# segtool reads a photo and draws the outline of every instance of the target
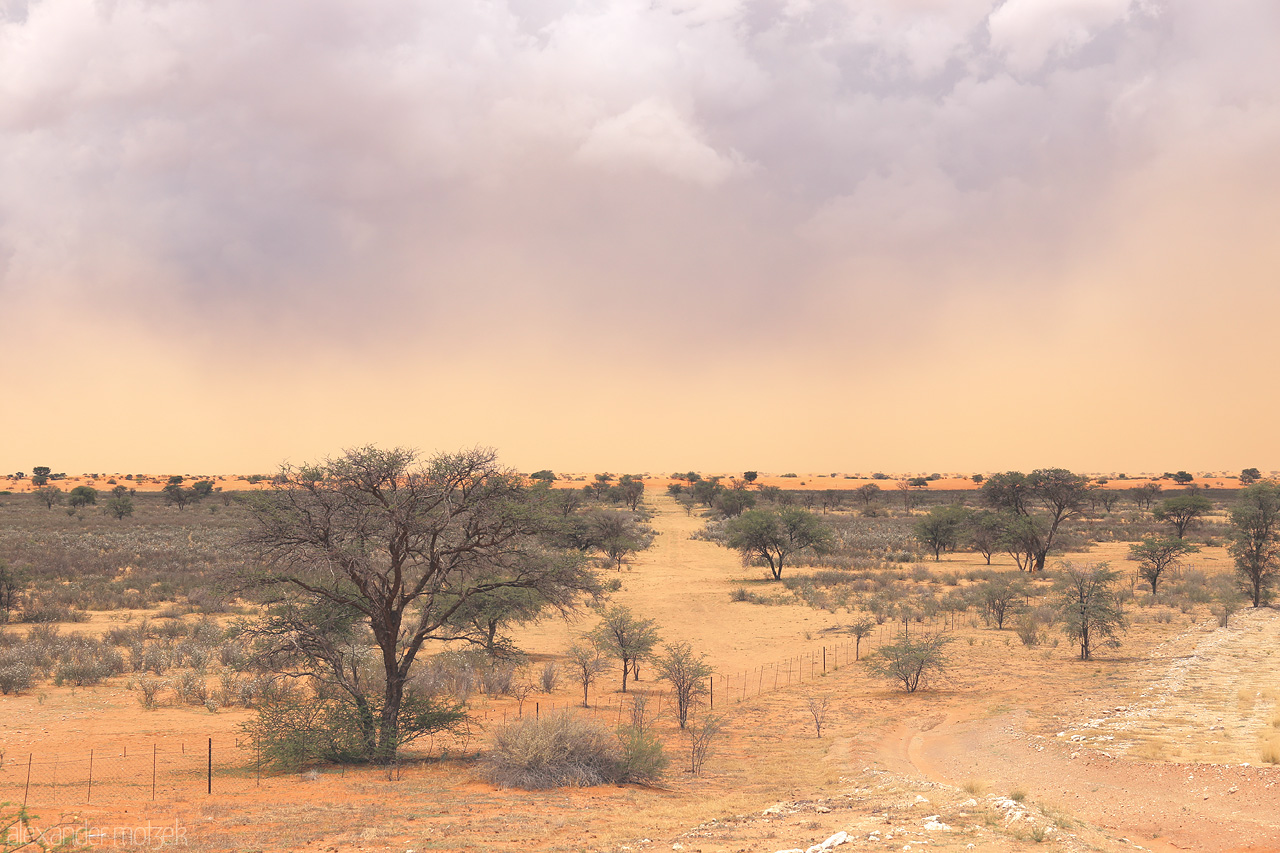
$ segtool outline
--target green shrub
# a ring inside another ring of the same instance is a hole
[[[358,708],[348,696],[307,695],[305,691],[271,687],[272,697],[261,702],[256,719],[243,724],[242,728],[259,750],[264,762],[279,769],[292,771],[322,762],[353,763],[376,761],[379,756],[372,754],[370,744],[374,742],[379,709],[375,707]],[[420,736],[457,728],[465,723],[467,718],[462,708],[413,693],[405,693],[400,710],[400,746]],[[278,681],[264,681],[263,685],[279,685]]]

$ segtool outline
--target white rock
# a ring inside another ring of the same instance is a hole
[[[681,851],[685,849],[683,845],[677,842],[673,844],[671,849],[674,851]]]
[[[828,850],[845,843],[848,839],[848,833],[845,831],[838,831],[823,842],[821,846],[823,850]]]
[[[918,804],[923,803],[927,803],[930,801],[921,795],[916,795],[914,802]]]
[[[950,831],[952,827],[935,819],[926,822],[923,828],[927,831]]]

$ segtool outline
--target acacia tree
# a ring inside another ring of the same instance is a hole
[[[1001,538],[1003,534],[1003,525],[999,515],[991,510],[978,510],[969,512],[965,531],[970,545],[985,558],[986,565],[990,566],[992,556],[1001,547]]]
[[[942,633],[913,638],[904,636],[899,642],[883,646],[873,655],[868,655],[872,672],[897,683],[908,693],[913,693],[927,682],[932,675],[943,673],[948,663],[945,646],[951,639]]]
[[[1194,493],[1188,493],[1172,497],[1163,501],[1153,514],[1156,520],[1168,523],[1173,527],[1178,539],[1183,539],[1187,530],[1200,518],[1212,510],[1213,504],[1206,496]]]
[[[789,507],[777,511],[767,510],[749,510],[726,523],[726,545],[742,553],[745,559],[757,558],[766,562],[775,580],[780,580],[784,566],[793,556],[803,552],[819,554],[828,553],[832,546],[833,535],[831,529],[815,515],[801,508]]]
[[[881,487],[874,483],[868,483],[854,490],[856,497],[862,502],[864,513],[869,511],[877,499],[881,491]]]
[[[1139,562],[1139,576],[1150,584],[1152,595],[1156,594],[1159,581],[1166,571],[1177,564],[1185,554],[1199,552],[1199,548],[1183,539],[1168,537],[1145,537],[1141,543],[1131,545],[1128,559]]]
[[[44,503],[47,509],[51,509],[53,505],[62,503],[64,498],[64,494],[62,490],[55,486],[42,486],[34,491],[33,494],[39,502]]]
[[[925,517],[916,522],[913,535],[926,546],[935,555],[935,561],[939,561],[941,552],[954,550],[959,544],[962,538],[969,512],[962,506],[953,504],[933,507]]]
[[[606,661],[603,653],[597,644],[589,639],[572,644],[565,653],[573,676],[583,687],[583,708],[588,708],[589,689],[606,667]]]
[[[689,713],[693,706],[708,689],[704,681],[714,673],[711,666],[706,663],[704,654],[694,652],[689,643],[667,644],[664,654],[654,659],[654,665],[660,677],[671,683],[677,706],[677,718],[680,729],[686,729]]]
[[[493,450],[483,449],[436,455],[422,462],[414,450],[365,447],[314,464],[283,468],[270,491],[256,493],[249,502],[255,528],[245,537],[264,565],[239,579],[239,587],[255,589],[267,605],[267,614],[248,631],[257,642],[262,661],[282,671],[308,675],[350,704],[360,733],[360,758],[382,762],[393,761],[401,744],[428,731],[442,719],[430,704],[407,687],[415,663],[427,642],[472,638],[476,630],[458,619],[474,599],[512,590],[534,590],[547,607],[572,612],[585,594],[598,593],[598,583],[580,555],[548,546],[542,536],[551,525],[542,501],[531,500],[523,477],[498,466]]]
[[[11,613],[17,606],[19,597],[27,587],[28,581],[26,574],[8,566],[5,560],[0,559],[0,624],[8,623]]]
[[[84,485],[75,487],[71,490],[68,496],[68,503],[71,507],[80,508],[97,502],[97,490],[90,486]]]
[[[631,555],[647,549],[651,546],[656,534],[652,528],[642,523],[637,516],[629,512],[600,509],[589,514],[585,520],[584,543],[589,548],[599,550],[620,571],[627,558]]]
[[[1090,660],[1095,647],[1102,644],[1116,648],[1119,644],[1118,634],[1125,629],[1126,621],[1114,589],[1119,574],[1104,563],[1077,566],[1067,562],[1062,565],[1062,574],[1056,585],[1058,604],[1063,621],[1063,629],[1069,640],[1080,644],[1080,660]]]
[[[874,622],[864,619],[856,622],[849,626],[847,630],[855,637],[855,661],[860,661],[860,644],[863,639],[869,637],[873,632],[875,628]]]
[[[987,479],[982,488],[983,500],[990,506],[1038,522],[1021,530],[1032,559],[1031,571],[1042,571],[1048,553],[1061,524],[1067,519],[1081,512],[1086,497],[1088,482],[1086,478],[1061,468],[1037,469],[1028,476],[1016,471],[993,475]]]
[[[1147,483],[1142,486],[1129,489],[1127,492],[1129,496],[1134,502],[1138,509],[1144,511],[1149,510],[1162,490],[1161,484],[1153,481]]]
[[[1245,591],[1250,597],[1254,608],[1269,600],[1271,585],[1280,567],[1280,486],[1270,482],[1260,482],[1241,491],[1236,505],[1231,509],[1230,517],[1234,530],[1230,550],[1242,579]]]
[[[601,612],[602,622],[589,635],[596,645],[612,656],[620,660],[622,664],[622,692],[626,693],[628,673],[635,670],[637,680],[639,661],[650,654],[659,641],[655,620],[635,616],[628,607],[617,605]]]
[[[1004,623],[1008,618],[1024,609],[1024,603],[1030,591],[1026,584],[1003,577],[989,580],[975,591],[975,597],[986,621],[993,622],[998,630],[1003,630]]]

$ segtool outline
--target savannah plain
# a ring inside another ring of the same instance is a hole
[[[681,501],[667,476],[645,477],[640,511],[655,534],[651,545],[597,571],[612,587],[608,601],[654,621],[662,643],[689,643],[714,670],[714,696],[702,696],[692,720],[715,714],[723,722],[699,774],[691,773],[688,736],[675,724],[669,687],[648,664],[622,694],[615,661],[590,688],[586,713],[611,727],[626,719],[641,695],[670,762],[657,782],[529,791],[489,784],[478,770],[493,730],[518,717],[558,713],[581,705],[582,688],[565,669],[565,649],[600,620],[590,608],[510,628],[520,650],[515,689],[470,687],[466,728],[411,745],[395,768],[317,764],[292,772],[261,771],[243,726],[255,717],[253,702],[236,702],[236,656],[220,654],[217,631],[209,637],[208,661],[173,656],[155,677],[157,695],[144,704],[130,646],[193,643],[199,623],[224,628],[255,613],[254,603],[221,597],[206,576],[209,563],[227,559],[248,515],[234,495],[269,486],[236,477],[210,477],[216,492],[180,510],[160,498],[165,477],[137,484],[132,515],[115,520],[101,510],[109,477],[67,479],[62,489],[92,483],[103,495],[81,511],[38,503],[28,480],[0,484],[0,556],[12,568],[46,563],[25,593],[69,619],[4,625],[2,651],[19,650],[35,630],[92,637],[120,650],[124,670],[90,684],[56,683],[53,664],[27,687],[0,697],[0,801],[27,802],[34,828],[90,846],[158,847],[154,839],[66,835],[74,827],[181,827],[162,843],[202,851],[727,851],[839,850],[1280,850],[1280,612],[1230,598],[1237,570],[1226,546],[1236,477],[1197,477],[1214,507],[1185,534],[1201,549],[1184,556],[1153,597],[1127,558],[1135,541],[1166,528],[1127,496],[1147,480],[1106,478],[1115,503],[1085,505],[1070,522],[1043,573],[1022,573],[1009,554],[944,549],[937,560],[912,534],[934,505],[958,501],[979,507],[981,488],[968,477],[934,479],[908,497],[890,481],[828,475],[758,478],[749,488],[773,487],[839,530],[842,547],[830,555],[799,555],[777,579],[704,531],[719,521],[712,507]],[[1117,568],[1126,627],[1117,647],[1101,647],[1086,661],[1050,614],[1051,588],[1064,563]],[[946,635],[947,665],[913,693],[874,673],[867,662],[903,632]],[[996,628],[973,600],[975,590],[999,576],[1027,582],[1026,616]],[[152,757],[195,754],[187,780],[150,788]],[[190,701],[181,680],[198,671],[207,701]],[[556,489],[580,489],[593,475],[560,475]],[[201,767],[207,749],[217,750],[209,794]],[[561,667],[558,683],[548,691],[539,676],[551,662]],[[856,648],[849,626],[860,620],[875,626]],[[855,491],[874,482],[883,490],[865,503]],[[53,759],[64,762],[60,785],[48,777]],[[96,781],[85,777],[90,749],[98,760]],[[1165,479],[1161,500],[1184,491]]]

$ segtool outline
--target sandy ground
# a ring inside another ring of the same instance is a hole
[[[1239,613],[1224,631],[1203,611],[1162,622],[1136,619],[1119,652],[1081,663],[1066,644],[1027,648],[1014,635],[962,622],[955,632],[949,674],[926,692],[906,696],[835,655],[825,676],[816,662],[822,648],[835,649],[844,639],[830,632],[850,618],[797,605],[769,606],[730,602],[729,593],[740,584],[762,584],[763,570],[743,567],[735,554],[688,537],[702,522],[651,489],[658,541],[625,572],[615,600],[658,620],[664,639],[691,642],[712,660],[722,681],[716,711],[725,715],[726,730],[700,778],[687,773],[682,736],[666,714],[658,725],[674,760],[662,788],[613,787],[537,793],[502,791],[479,782],[466,758],[410,767],[394,780],[373,769],[309,776],[221,779],[213,797],[188,789],[154,804],[103,778],[94,802],[35,802],[43,821],[102,826],[179,823],[192,850],[623,850],[750,851],[805,850],[843,831],[849,836],[838,849],[937,850],[1280,850],[1280,768],[1260,765],[1260,751],[1276,728],[1280,614],[1273,610]],[[214,738],[218,752],[233,750],[247,712],[180,707],[145,712],[118,680],[92,689],[45,688],[0,700],[0,737],[8,774],[29,754],[139,756],[154,748],[178,757]],[[571,625],[551,620],[521,633],[536,668],[593,623],[588,618]],[[477,703],[477,732],[471,740],[448,745],[455,755],[468,755],[483,741],[482,727],[519,712],[512,700]],[[592,693],[594,712],[613,722],[621,698],[613,672]],[[530,696],[524,708],[572,704],[579,688],[564,683],[554,694]],[[817,737],[806,700],[830,696],[832,707],[822,737]],[[1196,561],[1208,571],[1226,568],[1225,555],[1208,548]],[[969,555],[954,555],[938,567],[950,572],[980,564]],[[1108,544],[1078,559],[1118,558],[1125,546]],[[785,665],[794,667],[790,685],[775,686]],[[640,692],[659,690],[646,676]]]

